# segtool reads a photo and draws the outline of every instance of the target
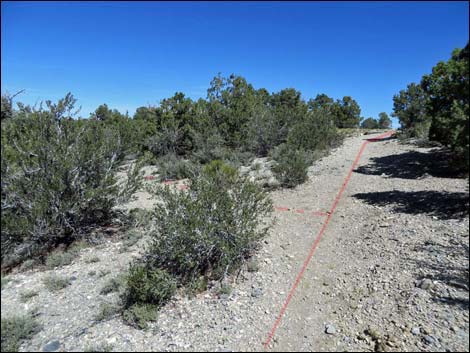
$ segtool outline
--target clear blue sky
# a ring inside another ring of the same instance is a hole
[[[417,81],[440,60],[447,60],[455,47],[463,47],[468,42],[469,6],[467,2],[220,2],[87,2],[14,2],[2,1],[1,53],[2,92],[26,89],[19,99],[29,104],[46,99],[56,100],[71,90],[82,107],[82,116],[87,117],[101,102],[131,115],[138,106],[154,104],[180,90],[193,98],[205,97],[211,78],[219,72],[226,76],[232,73],[242,75],[257,88],[265,87],[271,92],[290,87],[300,90],[306,99],[323,92],[337,99],[348,94],[359,102],[364,117],[376,117],[380,111],[392,112],[392,96],[411,82]]]

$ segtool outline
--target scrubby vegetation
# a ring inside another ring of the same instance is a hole
[[[17,316],[5,318],[1,318],[1,352],[17,352],[20,346],[23,341],[29,339],[41,329],[41,327],[36,320],[29,315],[23,316]]]
[[[113,206],[120,200],[134,192],[137,187],[136,167],[126,187],[118,187],[114,173],[124,149],[119,133],[113,128],[107,128],[98,120],[73,120],[75,100],[70,94],[56,104],[46,102],[47,108],[37,108],[20,105],[12,118],[2,118],[1,171],[1,199],[2,215],[1,219],[2,266],[14,265],[25,259],[39,254],[60,244],[68,244],[83,237],[90,228],[109,219]]]
[[[18,103],[15,108],[12,95],[2,95],[1,180],[2,225],[1,229],[2,267],[7,269],[33,257],[42,256],[62,244],[67,245],[82,238],[94,228],[112,221],[114,207],[138,189],[141,178],[138,172],[143,162],[158,165],[160,180],[196,178],[203,166],[216,159],[234,167],[248,164],[253,158],[268,156],[281,144],[283,152],[298,155],[325,152],[341,142],[341,135],[336,131],[338,127],[358,127],[361,119],[359,105],[350,96],[336,101],[324,94],[306,102],[300,93],[291,87],[272,94],[265,89],[256,89],[241,76],[232,75],[227,78],[218,75],[211,81],[206,99],[192,100],[179,92],[172,97],[162,100],[159,106],[139,107],[132,118],[102,103],[87,119],[82,119],[75,107],[76,102],[71,93],[56,103],[49,102],[33,107]],[[117,182],[116,173],[117,169],[130,160],[140,161],[129,171],[126,184]],[[48,267],[69,263],[73,257],[65,254],[48,260]],[[303,181],[303,177],[297,177],[284,184],[290,186]]]
[[[221,294],[228,294],[232,288],[225,281],[230,275],[244,267],[256,272],[257,264],[249,260],[268,230],[267,216],[273,210],[266,189],[238,174],[238,167],[249,165],[256,156],[274,158],[273,171],[284,187],[293,187],[305,181],[308,167],[312,161],[340,144],[343,139],[337,128],[358,128],[361,119],[359,105],[350,96],[336,101],[324,94],[306,102],[293,87],[272,94],[264,89],[256,89],[242,77],[233,75],[227,78],[218,75],[210,83],[207,98],[194,101],[180,93],[161,101],[159,106],[139,107],[132,118],[102,104],[86,120],[78,117],[74,97],[70,94],[57,102],[33,107],[18,103],[16,109],[12,103],[13,96],[2,95],[2,163],[1,167],[2,185],[2,268],[7,269],[22,263],[27,269],[42,263],[49,269],[71,264],[79,253],[79,245],[97,227],[112,224],[118,215],[115,206],[126,200],[141,186],[139,170],[144,163],[157,165],[159,181],[188,178],[190,188],[185,192],[155,185],[151,191],[160,201],[152,212],[131,212],[119,223],[141,228],[136,234],[133,230],[124,230],[122,252],[134,245],[146,231],[150,242],[143,257],[134,261],[127,273],[109,280],[100,290],[100,294],[118,293],[121,301],[118,306],[103,305],[96,319],[103,320],[120,312],[125,322],[142,329],[156,317],[158,311],[181,287],[189,294],[206,290],[210,281],[218,281]],[[58,291],[70,285],[72,279],[53,276],[44,277],[44,284],[49,291]],[[130,164],[124,183],[116,176]],[[92,271],[88,275],[101,277],[108,273]],[[87,263],[99,262],[99,258],[84,258]],[[24,292],[25,302],[34,294]]]
[[[153,266],[167,270],[182,282],[190,282],[202,275],[208,274],[212,277],[219,279],[237,268],[253,251],[257,241],[266,234],[266,228],[260,228],[261,218],[271,212],[272,206],[267,194],[258,186],[239,176],[237,170],[219,161],[214,161],[204,167],[201,176],[192,180],[189,193],[178,193],[167,188],[156,188],[155,192],[163,202],[156,206],[154,213],[154,231],[149,235],[153,238],[145,260]]]
[[[419,84],[413,83],[409,84],[406,90],[400,91],[398,95],[394,96],[394,116],[398,117],[406,136],[423,138],[438,142],[450,148],[454,152],[456,165],[461,165],[468,173],[469,165],[469,126],[470,106],[469,102],[470,82],[469,72],[470,56],[470,45],[466,44],[465,48],[454,50],[448,62],[440,62],[432,68],[432,73],[423,76]]]

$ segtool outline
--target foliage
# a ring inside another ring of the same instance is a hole
[[[427,137],[431,140],[439,142],[448,147],[454,152],[456,160],[468,171],[469,167],[469,127],[470,105],[469,101],[470,81],[469,73],[470,51],[470,43],[462,49],[455,49],[447,62],[440,62],[432,68],[432,73],[423,76],[419,85],[414,83],[408,85],[407,89],[394,96],[394,116],[398,117],[406,134],[410,136]]]
[[[103,286],[100,291],[100,294],[105,295],[111,293],[120,291],[123,287],[125,283],[126,279],[123,275],[122,275],[115,277],[108,280]]]
[[[118,164],[121,137],[114,130],[105,128],[100,121],[73,120],[75,99],[69,94],[56,104],[46,101],[47,109],[21,106],[14,119],[10,119],[7,125],[2,124],[1,182],[2,192],[1,202],[2,212],[1,236],[2,242],[2,265],[11,265],[34,255],[45,249],[49,249],[60,243],[68,243],[83,236],[91,227],[110,218],[112,208],[118,201],[126,198],[135,188],[130,184],[138,179],[131,179],[122,188],[115,183],[114,172]]]
[[[188,160],[185,161],[173,154],[168,154],[162,157],[157,161],[158,171],[161,180],[171,180],[189,178],[193,177],[198,174],[199,169],[198,165]]]
[[[15,316],[1,319],[1,352],[17,352],[22,342],[31,338],[38,332],[41,330],[41,326],[34,318],[29,315],[23,316]]]
[[[381,112],[380,114],[379,112],[378,128],[384,129],[388,129],[391,128],[392,124],[392,122],[387,113],[383,112]]]
[[[124,310],[122,315],[123,321],[129,325],[139,329],[146,329],[148,326],[148,322],[156,321],[158,314],[158,307],[154,305],[150,304],[135,304]]]
[[[107,303],[101,303],[95,318],[96,321],[102,321],[107,320],[119,314],[122,310],[122,309],[119,305]]]
[[[257,243],[266,233],[268,228],[262,226],[262,218],[271,212],[273,206],[266,193],[258,186],[241,178],[234,169],[218,161],[214,161],[204,168],[200,176],[192,180],[189,191],[184,193],[172,190],[167,187],[154,189],[155,194],[163,201],[154,208],[155,229],[150,230],[151,243],[145,259],[152,266],[166,270],[182,282],[187,284],[205,274],[218,280],[239,267],[256,247]]]
[[[149,304],[160,307],[166,303],[176,291],[176,280],[167,272],[165,270],[152,267],[148,264],[133,263],[135,264],[132,264],[126,277],[125,283],[126,287],[123,296],[126,308],[128,308],[136,304]]]
[[[392,115],[393,116],[398,118],[403,130],[405,130],[410,137],[427,138],[430,124],[430,118],[426,111],[427,98],[424,91],[421,86],[414,83],[408,85],[406,90],[401,90],[398,95],[393,96],[394,111]]]
[[[19,298],[21,302],[25,303],[29,301],[32,298],[38,295],[39,293],[38,291],[34,290],[27,290],[25,291],[20,293],[20,294]]]
[[[291,129],[287,137],[287,143],[297,149],[302,149],[306,151],[314,151],[316,150],[323,151],[335,146],[338,142],[340,138],[334,123],[334,118],[328,110],[324,109],[319,109],[308,113],[296,124]]]
[[[454,50],[450,59],[446,62],[440,62],[434,67],[430,75],[424,75],[421,84],[425,93],[428,97],[427,112],[432,117],[432,121],[430,129],[430,139],[441,143],[451,148],[468,171],[469,165],[469,127],[470,105],[469,99],[470,85],[470,75],[469,71],[470,61],[470,44],[467,43],[466,48]]]
[[[371,117],[368,118],[362,121],[361,126],[361,128],[366,129],[377,129],[379,126],[379,122],[375,119]]]
[[[58,291],[65,288],[71,284],[70,279],[65,277],[61,277],[56,275],[49,275],[43,278],[43,282],[45,286],[49,291],[54,292]]]
[[[309,165],[309,162],[307,154],[304,150],[295,148],[295,147],[288,144],[282,144],[273,152],[273,157],[276,163],[273,169],[274,174],[281,184],[283,186],[290,188],[294,187],[306,181],[307,179],[307,169]]]

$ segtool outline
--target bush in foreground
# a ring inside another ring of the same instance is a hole
[[[213,161],[204,168],[200,176],[192,180],[191,186],[188,192],[173,191],[167,187],[153,189],[163,203],[157,205],[154,211],[155,228],[150,233],[151,243],[145,259],[152,267],[165,270],[183,283],[191,282],[202,275],[215,279],[221,279],[239,267],[254,250],[258,242],[267,232],[268,227],[262,225],[262,217],[268,215],[272,209],[272,205],[266,193],[258,186],[240,177],[235,169],[218,161]]]
[[[120,137],[115,130],[105,128],[102,122],[94,120],[86,121],[72,119],[75,100],[70,94],[56,104],[47,101],[47,109],[22,106],[15,116],[2,124],[1,162],[1,203],[2,215],[1,232],[2,266],[11,266],[63,243],[68,244],[84,235],[95,225],[110,219],[112,207],[120,200],[124,199],[135,191],[138,185],[137,168],[133,168],[128,174],[128,182],[123,185],[118,185],[114,176],[121,152]]]
[[[294,187],[306,181],[307,179],[307,169],[309,165],[309,159],[307,153],[300,149],[295,149],[294,147],[287,144],[283,144],[276,149],[273,154],[273,158],[275,159],[276,163],[273,169],[274,174],[281,184],[283,186],[290,188]]]

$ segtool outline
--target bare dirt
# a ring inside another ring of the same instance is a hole
[[[342,184],[366,136],[347,138],[344,145],[318,161],[309,169],[309,181],[293,190],[278,190],[271,193],[275,205],[285,210],[273,212],[274,225],[256,257],[260,268],[255,272],[244,271],[232,284],[234,290],[228,295],[216,295],[216,287],[194,298],[178,295],[160,311],[158,320],[145,331],[126,326],[118,316],[102,321],[95,320],[101,302],[117,302],[118,293],[100,294],[100,290],[106,281],[126,270],[129,263],[141,251],[145,238],[123,251],[121,242],[112,237],[99,246],[84,249],[72,264],[49,271],[35,270],[9,275],[10,281],[1,291],[2,318],[37,308],[37,318],[44,329],[21,347],[22,351],[42,351],[48,343],[58,341],[57,351],[75,351],[106,346],[115,351],[285,351],[469,351],[469,259],[468,180],[449,175],[446,156],[434,148],[423,148],[390,139],[368,144],[346,188],[342,197],[269,345],[263,347],[296,278],[326,217],[320,213],[329,211]],[[45,289],[42,279],[51,273],[72,277],[71,285],[58,292],[51,293]],[[142,192],[131,207],[152,207],[149,195]],[[23,304],[19,296],[27,290],[36,290],[38,294]],[[95,256],[101,261],[89,263]]]

